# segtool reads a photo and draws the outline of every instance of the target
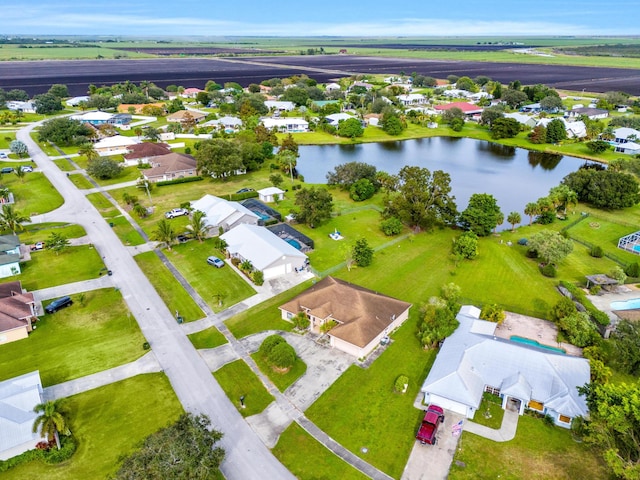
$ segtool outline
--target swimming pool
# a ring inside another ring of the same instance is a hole
[[[510,339],[513,342],[520,343],[551,351],[555,353],[566,354],[565,350],[557,348],[542,344],[534,340],[518,336],[511,336]]]
[[[257,210],[252,210],[253,214],[254,213],[263,220],[269,220],[271,217]]]
[[[627,310],[640,309],[640,298],[631,299],[626,301],[619,301],[611,302],[610,307],[613,310]]]
[[[640,252],[640,245],[634,245],[633,247],[633,251],[636,252]]]
[[[284,240],[295,248],[299,250],[301,249],[301,244],[296,240],[292,238],[288,238]]]

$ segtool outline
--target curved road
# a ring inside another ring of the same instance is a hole
[[[215,380],[204,361],[181,330],[171,313],[125,247],[98,212],[86,198],[69,180],[30,137],[31,131],[40,123],[18,130],[16,137],[27,145],[32,158],[65,200],[64,205],[54,212],[44,215],[48,220],[65,221],[82,225],[108,268],[113,271],[112,279],[122,293],[123,297],[155,354],[185,410],[196,414],[203,413],[211,418],[213,426],[225,433],[220,445],[226,450],[226,457],[220,469],[228,480],[278,479],[291,479],[295,478],[273,455],[246,423]]]

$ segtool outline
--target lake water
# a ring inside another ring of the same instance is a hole
[[[584,163],[583,159],[536,152],[467,138],[435,137],[422,139],[392,142],[346,145],[300,146],[297,169],[307,183],[326,183],[326,174],[340,164],[357,161],[374,165],[379,170],[395,174],[403,167],[409,165],[425,167],[431,171],[442,170],[450,174],[452,191],[459,211],[464,210],[472,193],[489,193],[495,197],[505,217],[514,210],[521,213],[523,223],[529,223],[523,211],[526,204],[548,194],[549,189],[559,184],[563,177]],[[505,223],[503,228],[511,226]]]

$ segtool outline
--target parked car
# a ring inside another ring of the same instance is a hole
[[[45,243],[43,242],[37,242],[37,243],[30,245],[30,250],[33,251],[43,250],[45,247]]]
[[[252,188],[243,188],[235,192],[238,194],[250,192],[254,191],[254,189]]]
[[[187,232],[179,234],[178,234],[176,238],[179,243],[184,243],[191,239],[192,239],[192,237],[191,233]]]
[[[64,296],[55,300],[46,306],[45,310],[47,314],[51,314],[56,312],[61,309],[72,305],[74,303],[69,296]]]
[[[14,172],[14,168],[12,167],[3,167],[0,171],[0,173],[4,174],[8,173],[12,173]]]
[[[4,152],[0,152],[0,159],[7,159],[8,157],[8,155]]]
[[[183,208],[175,208],[165,213],[165,217],[169,219],[170,219],[181,216],[188,215],[188,210]]]
[[[225,262],[219,258],[215,256],[209,256],[207,259],[207,263],[210,265],[214,266],[217,268],[222,268],[225,264]]]
[[[24,165],[20,167],[20,170],[23,172],[33,172],[33,167],[29,165]]]
[[[426,444],[435,445],[437,441],[436,435],[440,424],[443,423],[445,418],[443,409],[436,405],[429,405],[417,434],[416,437],[422,444]]]

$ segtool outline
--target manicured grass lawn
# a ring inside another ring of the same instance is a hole
[[[43,173],[37,172],[26,173],[23,183],[16,175],[10,174],[2,175],[2,183],[14,194],[16,210],[28,216],[50,212],[63,204],[63,198],[44,175]]]
[[[421,411],[412,406],[425,377],[435,358],[436,351],[423,351],[415,335],[417,324],[417,312],[415,308],[406,322],[392,337],[394,341],[382,355],[367,369],[351,366],[305,413],[310,420],[353,453],[395,478],[400,478],[414,441],[414,434],[420,422]],[[409,387],[405,394],[394,393],[394,382],[401,373],[409,377]],[[368,453],[361,453],[364,446],[368,449]]]
[[[101,193],[93,193],[85,196],[100,213],[104,218],[109,218],[121,215],[118,209],[110,203],[110,201]]]
[[[465,432],[461,439],[449,475],[450,480],[477,479],[564,479],[569,480],[586,478],[595,479],[603,479],[610,478],[610,474],[600,460],[598,454],[583,444],[574,441],[569,430],[558,427],[547,426],[543,420],[521,415],[515,439],[509,442],[499,443]],[[465,467],[456,466],[456,461],[464,462]]]
[[[294,327],[293,323],[283,320],[278,306],[282,305],[312,285],[312,281],[307,281],[297,286],[251,308],[225,321],[225,324],[234,336],[239,339],[253,334],[267,330],[278,330],[291,331]]]
[[[70,224],[50,222],[51,223],[42,223],[25,225],[25,229],[19,232],[19,237],[22,243],[31,244],[41,241],[45,241],[54,232],[63,235],[69,239],[78,238],[85,236],[86,232],[82,226],[75,224]]]
[[[141,245],[146,243],[138,231],[136,231],[126,217],[120,215],[109,219],[109,221],[113,226],[113,230],[124,245],[130,246]]]
[[[70,180],[77,188],[82,190],[94,188],[94,185],[82,174],[72,174],[68,177]]]
[[[226,365],[212,373],[228,397],[234,404],[243,417],[246,417],[260,413],[275,399],[266,389],[258,378],[244,361],[240,359]],[[240,397],[245,396],[244,402],[246,407],[241,409]]]
[[[138,327],[137,323],[128,310],[119,292],[114,289],[103,289],[85,293],[84,307],[78,295],[72,295],[73,305],[50,315],[43,315],[37,323],[37,329],[30,334],[28,338],[3,345],[0,349],[0,379],[7,379],[39,368],[44,386],[52,385],[107,369],[133,361],[144,354],[142,345],[145,340]]]
[[[488,393],[484,393],[480,406],[476,412],[473,419],[474,422],[494,429],[498,429],[501,427],[504,414],[501,404],[501,399],[497,396],[492,395]]]
[[[251,355],[252,358],[256,363],[260,369],[274,384],[281,392],[283,392],[305,373],[307,368],[306,364],[298,357],[289,371],[285,373],[276,372],[267,362],[265,362],[260,354],[257,352]]]
[[[172,251],[165,250],[165,254],[192,286],[209,305],[215,311],[220,311],[243,300],[254,294],[255,290],[250,286],[228,265],[221,268],[216,268],[207,264],[206,259],[211,255],[222,256],[218,250],[213,247],[212,239],[208,239],[201,243],[197,241],[192,241],[173,247]]]
[[[150,281],[171,312],[178,311],[183,318],[185,322],[197,320],[204,317],[204,313],[196,303],[165,266],[154,252],[146,252],[134,256],[135,261]]]
[[[280,435],[277,445],[272,450],[273,454],[299,479],[329,479],[352,480],[363,480],[369,478],[335,455],[311,436],[304,429],[294,422]]]
[[[65,171],[71,171],[75,170],[75,167],[65,158],[61,159],[54,160],[54,162],[58,167],[60,170]]]
[[[226,344],[227,341],[223,334],[215,327],[211,327],[207,329],[187,336],[196,349],[205,349],[214,348]]]
[[[183,410],[173,391],[167,378],[161,373],[138,375],[138,376],[70,397],[65,401],[71,414],[70,422],[72,431],[79,443],[78,449],[70,460],[58,465],[47,465],[39,461],[33,461],[14,468],[2,474],[2,478],[7,480],[42,479],[53,480],[110,478],[120,466],[120,457],[132,453],[145,437],[176,420]]]
[[[97,278],[101,269],[104,265],[97,251],[88,245],[70,247],[59,255],[47,249],[31,253],[31,260],[20,264],[22,274],[8,278],[7,281],[21,280],[23,287],[30,291],[68,283]]]

